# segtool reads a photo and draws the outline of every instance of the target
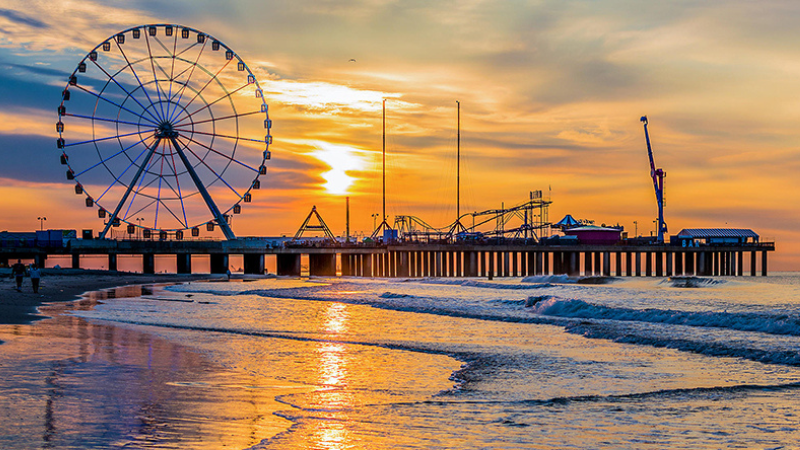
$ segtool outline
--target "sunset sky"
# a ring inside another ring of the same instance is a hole
[[[265,0],[80,1],[0,0],[0,205],[0,230],[21,231],[39,229],[37,217],[46,216],[45,228],[100,229],[103,221],[76,196],[60,165],[54,126],[62,88],[87,52],[117,32],[140,24],[177,23],[209,33],[234,49],[258,76],[273,122],[272,160],[261,188],[232,225],[237,236],[294,234],[314,204],[336,234],[345,233],[345,195],[351,198],[351,231],[370,233],[381,204],[381,101],[387,99],[387,215],[415,215],[438,227],[453,222],[456,212],[456,100],[461,103],[462,213],[523,203],[532,189],[551,195],[550,221],[555,222],[565,215],[623,226],[633,235],[635,220],[640,234],[650,235],[657,212],[640,116],[648,115],[656,164],[667,172],[665,217],[672,235],[687,227],[749,227],[777,246],[770,269],[800,271],[799,191],[800,144],[800,3],[787,1],[505,1]]]

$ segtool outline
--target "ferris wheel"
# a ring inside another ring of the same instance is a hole
[[[99,238],[104,238],[112,227],[127,224],[126,232],[132,235],[141,229],[147,238],[155,232],[163,239],[170,234],[181,240],[185,229],[197,237],[202,226],[211,232],[217,225],[228,239],[236,239],[230,225],[232,216],[242,212],[242,205],[252,201],[252,191],[260,188],[259,177],[267,172],[265,162],[270,159],[271,125],[262,89],[250,68],[230,47],[208,34],[185,26],[170,24],[155,24],[133,27],[113,35],[91,50],[79,63],[62,93],[62,100],[58,108],[57,146],[61,151],[61,163],[67,166],[67,179],[76,181],[75,192],[85,196],[85,207],[97,208],[98,216],[106,220]]]

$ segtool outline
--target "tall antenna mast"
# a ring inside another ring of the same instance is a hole
[[[383,183],[382,187],[383,191],[382,210],[382,225],[386,220],[386,149],[385,118],[386,114],[385,107],[386,100],[383,98],[382,107],[382,163]]]
[[[460,219],[460,102],[456,100],[457,106],[457,169],[457,221],[461,220]]]
[[[386,99],[383,99],[382,106],[382,221],[374,231],[371,238],[376,238],[378,235],[380,230],[392,230],[387,221],[386,208],[386,123],[386,111],[385,107],[386,103]]]
[[[458,238],[458,234],[467,230],[460,221],[460,102],[456,100],[457,108],[457,216],[449,233],[451,238]]]

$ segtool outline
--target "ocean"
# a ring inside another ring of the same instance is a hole
[[[202,282],[101,294],[55,311],[58,316],[17,331],[17,340],[55,334],[49,347],[15,354],[10,330],[1,333],[0,385],[21,412],[0,403],[0,412],[18,421],[27,438],[7,430],[0,434],[2,448],[217,448],[288,449],[639,449],[798,448],[800,431],[800,273],[750,278],[571,278],[554,276],[501,279],[429,279],[285,278],[224,282]],[[38,397],[27,379],[38,373],[51,380],[39,383],[49,401]]]

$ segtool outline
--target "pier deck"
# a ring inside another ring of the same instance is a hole
[[[742,276],[747,273],[752,276],[768,274],[768,253],[775,250],[775,244],[770,242],[689,247],[670,245],[624,245],[624,241],[615,245],[544,245],[519,243],[497,244],[464,244],[399,243],[386,245],[299,245],[275,246],[268,239],[247,238],[225,241],[201,241],[95,240],[71,239],[62,247],[0,247],[0,265],[16,258],[33,259],[41,266],[49,255],[72,255],[72,267],[80,267],[80,255],[108,255],[108,268],[116,271],[118,255],[141,255],[144,273],[154,273],[154,255],[176,255],[177,273],[191,273],[191,255],[210,255],[212,273],[227,273],[230,255],[243,255],[245,273],[254,274],[264,273],[266,255],[276,255],[278,275],[301,275],[301,256],[308,255],[308,274],[323,276],[396,277],[502,277],[544,275],[595,276]]]

